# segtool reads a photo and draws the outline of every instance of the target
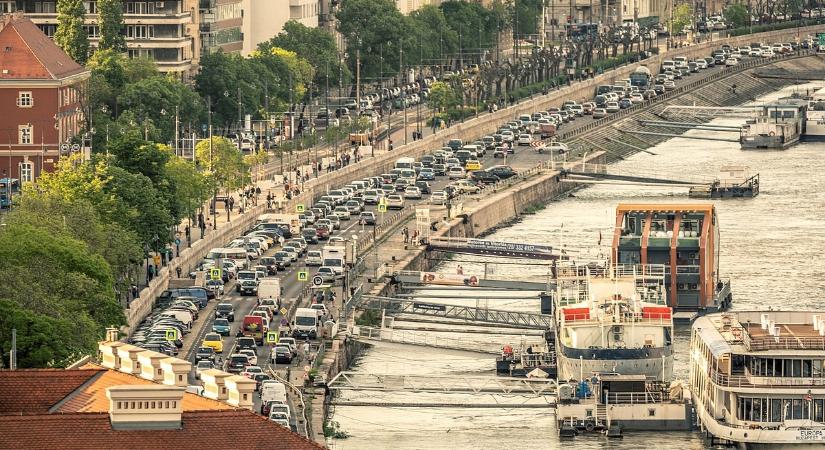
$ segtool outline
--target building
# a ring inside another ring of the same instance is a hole
[[[199,58],[198,11],[195,0],[136,1],[131,0],[123,0],[126,41],[129,57],[149,57],[155,61],[160,71],[180,74],[181,78],[190,75]],[[52,38],[57,28],[56,0],[24,0],[20,3],[25,14],[48,36]],[[99,32],[96,0],[84,1],[87,13],[84,19],[85,26],[92,48],[96,47],[99,37]],[[16,1],[0,0],[0,12],[4,4],[13,5]]]
[[[437,6],[441,4],[441,0],[396,0],[396,6],[399,11],[403,14],[407,15],[425,6],[429,5],[433,5]],[[489,7],[486,3],[484,6]]]
[[[326,0],[243,0],[243,48],[242,53],[246,56],[257,48],[258,44],[267,41],[281,32],[288,21],[293,20],[311,28],[319,27],[319,17],[324,9],[330,14],[329,10],[331,3],[321,6]],[[288,3],[289,7],[284,7],[284,3]]]
[[[10,177],[25,182],[33,181],[44,172],[53,170],[59,158],[73,149],[66,143],[79,134],[83,125],[82,96],[90,72],[76,63],[31,21],[20,13],[3,15],[0,21],[0,106],[0,146],[3,150],[0,154],[0,178]]]
[[[189,362],[118,342],[106,342],[99,345],[103,359],[100,365],[88,364],[76,369],[52,369],[0,371],[0,448],[50,448],[73,449],[102,448],[232,448],[318,449],[322,447],[250,411],[255,382],[244,377],[214,370],[203,396],[187,392],[186,386],[191,366]]]
[[[202,53],[209,53],[219,50],[228,53],[238,53],[243,49],[244,41],[243,25],[244,21],[244,9],[242,0],[200,0],[199,6],[200,10],[200,37]],[[273,5],[280,2],[272,1]]]

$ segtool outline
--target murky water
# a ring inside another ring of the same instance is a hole
[[[721,273],[732,280],[735,309],[802,308],[825,309],[825,265],[821,256],[825,245],[825,144],[802,144],[784,151],[741,151],[738,143],[677,138],[649,150],[657,155],[641,153],[610,167],[610,172],[644,174],[668,179],[711,180],[722,165],[746,165],[760,174],[761,194],[755,199],[715,201],[721,229]],[[554,420],[549,409],[520,409],[357,407],[336,407],[334,418],[352,437],[332,443],[338,449],[380,448],[419,449],[510,448],[640,449],[654,445],[660,449],[697,449],[705,447],[698,433],[631,433],[620,441],[609,441],[601,437],[586,437],[559,443]],[[609,254],[616,205],[621,202],[701,202],[687,198],[686,189],[606,185],[596,185],[577,191],[572,197],[548,204],[545,209],[491,235],[490,239],[562,246],[581,259],[595,259]],[[363,355],[356,370],[377,373],[461,376],[493,375],[494,356],[383,343]],[[531,260],[518,265],[486,264],[486,271],[492,277],[546,280],[547,268]],[[490,335],[441,332],[437,334],[470,340],[480,346],[489,345],[499,348],[503,342],[518,342],[519,335]],[[687,377],[688,327],[677,327],[675,376]],[[466,273],[484,274],[483,258],[462,257],[461,261],[446,262],[440,270],[451,272],[460,263]],[[486,304],[495,309],[536,310],[535,303],[514,299],[489,299]],[[451,396],[452,401],[490,403],[497,401],[488,396]],[[733,133],[690,131],[687,136],[736,137]],[[415,395],[416,399],[430,402],[447,401],[442,395]],[[742,124],[742,119],[716,119],[717,124]],[[375,394],[352,393],[347,398],[375,398]],[[451,301],[475,305],[477,300],[456,298]],[[403,397],[393,394],[386,401],[403,401]],[[774,99],[789,92],[782,92],[759,100]],[[522,397],[508,401],[527,402]]]

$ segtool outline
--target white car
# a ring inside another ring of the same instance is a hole
[[[255,351],[251,349],[244,349],[237,352],[241,354],[247,355],[249,361],[249,365],[256,366],[258,361],[257,355]]]
[[[517,141],[517,145],[520,146],[526,145],[529,146],[532,142],[532,138],[530,134],[520,134],[518,137]]]
[[[454,186],[459,193],[476,193],[480,192],[481,188],[477,185],[468,180],[460,180],[453,184]]]
[[[608,113],[614,113],[619,112],[621,108],[619,106],[618,102],[607,102],[606,105],[606,109]],[[668,82],[672,83],[673,82],[668,80],[666,83]]]
[[[512,131],[508,130],[505,130],[501,132],[503,142],[510,142],[512,143],[515,139],[515,137]]]
[[[387,209],[404,209],[404,200],[401,195],[396,194],[392,194],[386,197],[386,201]]]
[[[675,82],[670,80],[668,80],[664,82],[663,85],[666,91],[672,90],[676,88]]]
[[[212,361],[206,360],[201,360],[200,362],[199,360],[195,369],[195,378],[200,379],[201,374],[207,370],[215,368]]]
[[[305,258],[305,264],[308,266],[320,266],[323,264],[322,251],[313,250],[308,252]]]
[[[762,56],[762,52],[760,48],[751,48],[749,52],[749,56],[754,57],[760,57]]]
[[[443,205],[447,203],[448,198],[447,194],[443,191],[434,191],[430,197],[430,203],[437,205]]]
[[[404,194],[404,198],[407,199],[420,199],[423,197],[419,188],[415,186],[409,186],[405,189]]]
[[[351,216],[350,210],[347,207],[343,206],[337,206],[333,212],[333,214],[337,216],[340,220],[350,220]]]
[[[466,173],[464,169],[462,167],[452,166],[447,170],[448,178],[451,180],[457,179],[461,179],[466,177]]]
[[[567,153],[569,150],[568,146],[565,143],[556,141],[553,141],[538,149],[538,153],[556,153],[560,154]]]

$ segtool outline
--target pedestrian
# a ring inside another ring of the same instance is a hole
[[[181,277],[182,272],[182,268],[179,266],[175,269],[177,277],[179,280]]]
[[[305,361],[308,361],[310,356],[310,345],[308,336],[303,345],[303,356]]]
[[[460,265],[458,265],[456,271],[456,272],[458,275],[462,275],[464,274],[463,269],[464,268]]]
[[[132,284],[131,288],[132,296],[133,299],[137,299],[139,296],[139,290],[137,286],[138,285]]]
[[[403,227],[402,232],[402,234],[404,241],[405,244],[408,243],[408,231],[407,227]]]
[[[393,149],[393,142],[390,138],[389,143],[389,151],[392,151]]]
[[[418,243],[418,237],[419,233],[418,230],[416,230],[413,232],[413,236],[412,241],[411,243],[416,244]]]
[[[154,278],[155,270],[154,265],[153,265],[150,263],[148,267],[147,276],[147,283],[152,282],[150,281]]]
[[[234,209],[234,205],[235,201],[233,196],[230,196],[228,199],[229,207],[230,211],[233,211]]]

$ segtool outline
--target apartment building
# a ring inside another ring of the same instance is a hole
[[[242,54],[247,55],[256,49],[259,44],[270,39],[282,31],[284,24],[292,19],[308,27],[314,28],[319,26],[319,18],[323,8],[321,4],[329,0],[242,0],[244,13],[243,24],[243,47]],[[329,8],[329,3],[324,7]]]
[[[150,57],[156,62],[160,71],[176,73],[183,77],[191,73],[199,58],[197,0],[138,1],[123,0],[126,42],[129,57]],[[0,0],[0,12],[21,7],[23,12],[49,37],[53,37],[57,27],[56,0]],[[83,1],[87,12],[84,18],[85,27],[92,49],[96,46],[99,39],[99,32],[96,0]]]
[[[244,11],[250,11],[244,7],[242,0],[200,0],[199,4],[200,12],[200,31],[201,49],[203,53],[209,53],[219,50],[229,53],[239,53],[244,47]],[[268,3],[277,4],[284,0],[269,0]]]

